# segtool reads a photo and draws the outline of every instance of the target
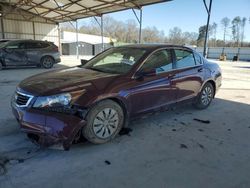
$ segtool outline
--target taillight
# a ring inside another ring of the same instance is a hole
[[[54,45],[52,49],[54,51],[58,52],[59,50],[59,48],[58,47]]]

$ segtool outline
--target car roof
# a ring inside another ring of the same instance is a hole
[[[28,39],[13,39],[9,40],[9,38],[7,42],[49,42],[47,41],[38,40]],[[7,40],[7,39],[6,38],[6,40]]]
[[[193,51],[193,49],[185,46],[180,45],[166,44],[132,44],[128,45],[120,46],[117,48],[137,48],[149,50],[154,50],[162,48],[180,48],[189,50]]]

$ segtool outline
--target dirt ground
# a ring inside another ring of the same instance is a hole
[[[0,188],[24,187],[29,188],[42,188],[95,187],[111,188],[124,187],[154,187],[158,188],[163,187],[179,188],[188,187],[193,188],[208,187],[229,188],[250,187],[250,140],[250,63],[236,62],[219,62],[223,71],[223,80],[222,87],[209,108],[205,110],[199,111],[188,105],[169,111],[159,113],[138,119],[130,123],[131,134],[120,136],[111,142],[103,145],[95,145],[85,142],[73,145],[70,151],[64,151],[56,149],[42,149],[32,144],[20,130],[18,125],[11,112],[10,99],[19,81],[29,76],[46,71],[38,68],[14,69],[8,69],[0,71]],[[54,68],[77,64],[71,59],[63,57],[63,62]],[[204,123],[194,120],[194,118],[211,121]]]

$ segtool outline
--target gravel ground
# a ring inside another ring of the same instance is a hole
[[[43,188],[94,187],[112,188],[123,187],[164,187],[179,188],[188,187],[192,188],[209,187],[227,188],[232,187],[250,187],[249,173],[250,169],[250,140],[250,63],[238,62],[219,62],[223,71],[223,80],[222,87],[211,105],[208,109],[200,111],[194,109],[189,105],[178,107],[173,110],[145,116],[130,123],[131,132],[127,135],[120,136],[111,142],[103,145],[95,145],[85,142],[73,145],[70,151],[63,151],[58,149],[40,148],[31,143],[24,134],[19,131],[19,127],[11,112],[10,105],[10,99],[19,81],[31,75],[46,71],[38,68],[18,69],[7,69],[0,72],[0,96],[1,100],[0,109],[0,188],[24,187],[29,188]],[[79,62],[69,58],[63,58],[63,62],[54,68],[77,64]],[[201,122],[194,119],[208,120],[205,122]]]

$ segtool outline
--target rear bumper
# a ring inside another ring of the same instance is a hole
[[[216,87],[216,94],[222,85],[222,74],[220,72],[216,74],[215,78],[215,82],[216,84],[215,83]]]
[[[44,146],[47,146],[59,143],[63,144],[64,148],[69,148],[75,136],[79,131],[87,122],[78,117],[73,115],[54,112],[41,111],[35,109],[21,108],[16,106],[12,103],[12,111],[15,117],[20,125],[22,131],[31,134],[38,136],[38,143]]]
[[[55,58],[55,63],[57,63],[61,62],[61,58],[57,58],[56,60]]]
[[[55,53],[50,55],[54,58],[54,62],[55,61],[54,63],[57,63],[61,62],[61,57],[59,52]]]

